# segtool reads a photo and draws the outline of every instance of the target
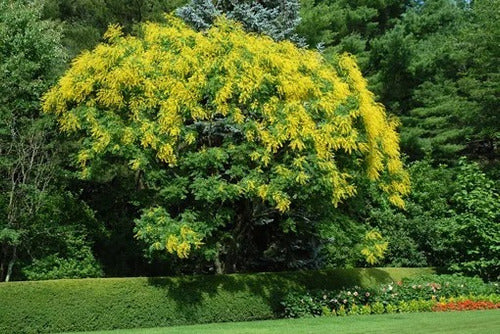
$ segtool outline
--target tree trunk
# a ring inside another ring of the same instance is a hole
[[[0,281],[1,283],[4,279],[5,275],[6,264],[2,255],[2,259],[0,261]]]
[[[214,264],[216,272],[216,274],[223,274],[224,272],[224,266],[221,260],[221,248],[223,248],[219,245],[217,245],[217,253],[215,257]]]
[[[248,263],[248,248],[252,247],[250,242],[251,234],[253,213],[252,212],[253,204],[249,199],[244,199],[238,203],[237,213],[235,218],[236,224],[232,231],[232,238],[227,247],[224,265],[224,273],[232,273],[244,270]]]
[[[12,270],[16,260],[17,260],[17,246],[13,246],[13,252],[11,260],[10,260],[8,265],[7,272],[5,279],[5,282],[9,282],[12,272]]]

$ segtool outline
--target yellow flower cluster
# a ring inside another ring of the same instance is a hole
[[[173,234],[168,236],[165,247],[167,251],[172,254],[176,254],[180,258],[187,258],[189,255],[192,247],[199,248],[203,244],[197,233],[187,226],[182,226],[180,232],[179,236]]]
[[[372,230],[367,232],[364,238],[364,246],[361,250],[361,254],[366,257],[365,258],[368,263],[372,265],[377,263],[381,259],[385,256],[384,255],[388,248],[388,242],[384,240],[381,234],[378,231]]]

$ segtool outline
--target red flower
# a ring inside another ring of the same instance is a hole
[[[495,303],[488,301],[479,301],[465,300],[467,301],[455,302],[450,302],[444,303],[444,302],[436,304],[433,308],[433,311],[457,311],[472,310],[476,310],[495,309],[500,308],[500,303]]]

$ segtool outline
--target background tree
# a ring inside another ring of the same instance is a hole
[[[71,199],[58,187],[58,179],[60,175],[59,154],[55,130],[49,117],[40,116],[40,97],[53,82],[54,77],[64,63],[65,53],[61,45],[61,27],[53,22],[41,20],[41,9],[40,5],[19,1],[0,1],[0,214],[0,237],[1,247],[0,280],[11,280],[17,262],[21,263],[36,256],[42,257],[48,254],[38,249],[38,242],[42,244],[57,240],[60,246],[71,236],[84,240],[83,236],[76,231],[83,231],[85,225],[63,235],[51,235],[49,231],[57,231],[59,222],[64,221],[63,215],[54,206],[54,201],[67,199],[69,208]],[[65,247],[59,247],[62,256]],[[68,211],[67,216],[73,218],[72,213]]]
[[[186,22],[198,30],[204,30],[210,28],[218,16],[223,14],[228,18],[241,22],[246,30],[259,33],[265,34],[278,41],[287,39],[295,41],[302,45],[304,43],[302,38],[298,37],[295,30],[300,21],[299,11],[300,7],[300,1],[296,0],[277,1],[275,0],[251,1],[243,0],[244,1],[230,0],[219,1],[205,0],[192,0],[190,3],[177,9],[176,13]]]
[[[457,38],[461,28],[467,20],[467,15],[464,9],[454,2],[446,0],[433,0],[418,4],[409,10],[396,26],[374,42],[372,57],[374,67],[378,69],[375,81],[382,100],[392,111],[401,116],[405,129],[402,141],[405,151],[413,158],[421,159],[427,154],[431,154],[438,158],[450,157],[463,150],[466,138],[471,132],[471,128],[463,125],[464,115],[471,106],[466,99],[458,95],[457,79],[465,65],[465,55],[463,50],[457,47]],[[399,64],[396,69],[393,64]]]
[[[318,53],[298,49],[289,42],[275,43],[271,39],[245,34],[238,26],[222,20],[205,33],[198,33],[170,16],[168,25],[148,24],[142,26],[141,37],[122,37],[118,27],[112,27],[106,34],[109,43],[100,45],[92,52],[81,55],[62,79],[45,97],[44,109],[56,115],[63,130],[77,135],[82,145],[77,157],[83,178],[102,175],[127,166],[135,173],[139,190],[145,193],[142,204],[143,214],[136,222],[137,237],[147,243],[149,252],[164,250],[185,259],[202,245],[202,255],[215,261],[219,271],[245,270],[255,257],[271,251],[279,241],[279,233],[301,233],[314,229],[314,223],[322,218],[323,213],[355,194],[358,181],[368,178],[376,182],[394,204],[403,206],[402,196],[408,192],[408,180],[399,157],[398,141],[394,120],[388,120],[382,107],[375,103],[353,59],[347,56],[341,56],[335,66],[327,64]]]
[[[368,0],[328,0],[324,1],[302,0],[300,14],[301,20],[296,30],[299,35],[304,37],[308,46],[323,49],[326,56],[347,52],[356,55],[359,64],[364,73],[369,73],[370,67],[369,60],[372,41],[394,26],[398,19],[405,11],[412,1],[406,1],[390,0],[386,1]]]
[[[496,71],[492,68],[498,65],[498,50],[489,34],[498,31],[498,14],[485,14],[484,2],[479,1],[471,7],[468,2],[460,2],[445,0],[429,0],[410,8],[395,27],[373,43],[373,50],[371,54],[373,65],[378,70],[373,80],[382,101],[391,111],[400,116],[405,129],[402,133],[402,145],[406,153],[413,159],[421,159],[426,155],[431,155],[435,160],[453,162],[458,154],[467,154],[477,159],[481,156],[486,156],[493,160],[497,150],[498,120],[492,113],[496,114],[498,90]],[[482,43],[477,39],[483,36]]]
[[[495,187],[495,183],[484,174],[476,163],[469,164],[463,159],[459,162],[457,180],[457,190],[451,198],[453,207],[455,208],[456,216],[453,223],[442,227],[446,235],[451,235],[451,238],[443,238],[444,248],[453,255],[447,262],[448,266],[454,270],[463,272],[470,275],[479,275],[486,279],[493,281],[500,279],[500,230],[498,224],[500,220],[500,197],[498,191]]]
[[[500,66],[500,45],[496,43],[497,37],[500,33],[500,12],[491,9],[500,5],[499,0],[483,0],[474,2],[472,8],[468,13],[472,16],[470,24],[464,27],[460,34],[460,39],[464,41],[456,46],[459,48],[466,48],[468,57],[466,69],[462,72],[458,82],[460,90],[472,106],[465,117],[467,124],[474,124],[474,132],[468,137],[466,154],[477,160],[481,159],[490,165],[492,171],[499,172],[498,163],[500,128],[499,110],[500,100],[500,74],[498,70]]]

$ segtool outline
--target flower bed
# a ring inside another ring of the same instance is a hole
[[[304,293],[289,293],[282,302],[285,317],[324,316],[334,315],[338,316],[370,314],[442,311],[500,308],[500,294],[498,294],[498,286],[494,284],[485,284],[481,279],[452,275],[426,275],[393,283],[381,285],[374,289],[356,287],[334,291],[317,290]]]
[[[489,301],[482,301],[464,300],[466,301],[448,302],[440,302],[433,306],[432,311],[440,312],[441,311],[459,311],[474,310],[478,310],[495,309],[500,308],[500,303],[496,303]]]

